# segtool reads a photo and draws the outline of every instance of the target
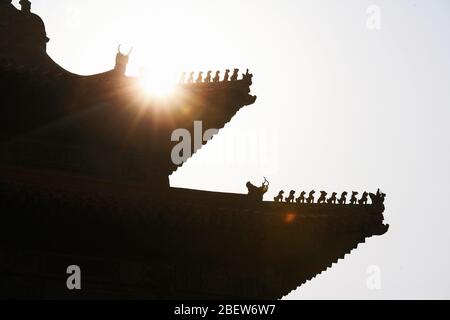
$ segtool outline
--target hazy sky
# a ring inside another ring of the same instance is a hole
[[[245,181],[260,183],[264,174],[271,182],[270,196],[281,190],[375,191],[380,186],[388,195],[385,215],[391,227],[387,235],[370,239],[334,267],[291,294],[287,298],[450,298],[450,206],[449,202],[450,154],[449,148],[450,124],[450,2],[446,0],[396,0],[376,1],[354,0],[276,0],[271,1],[253,0],[170,0],[160,1],[138,0],[33,0],[33,10],[45,19],[50,40],[48,51],[53,58],[70,71],[85,74],[104,71],[113,67],[117,44],[134,47],[128,74],[137,74],[140,67],[145,66],[155,78],[175,79],[181,71],[235,68],[249,68],[254,75],[252,90],[259,98],[255,104],[240,111],[227,127],[171,178],[172,185],[211,190],[245,192]],[[372,265],[380,271],[381,289],[372,291],[366,284]]]

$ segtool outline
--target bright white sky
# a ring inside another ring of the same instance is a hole
[[[287,190],[374,191],[380,186],[388,195],[386,217],[392,228],[386,236],[371,239],[334,267],[290,295],[291,299],[328,298],[450,298],[450,207],[448,199],[450,174],[449,127],[450,87],[450,2],[446,0],[341,0],[271,0],[189,0],[150,1],[146,0],[33,0],[33,10],[45,19],[50,41],[48,51],[53,58],[70,71],[83,74],[101,72],[113,67],[118,43],[134,47],[128,74],[137,74],[144,65],[155,79],[176,79],[181,71],[235,68],[249,68],[254,74],[253,93],[259,96],[255,105],[242,109],[227,127],[171,178],[172,185],[211,190],[245,192],[245,181],[260,183],[264,174],[271,182],[271,196],[281,189]],[[377,266],[381,272],[381,290],[370,290],[366,284],[369,266]],[[380,29],[368,28],[368,7],[375,4],[381,13]]]

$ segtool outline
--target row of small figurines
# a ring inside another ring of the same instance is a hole
[[[315,203],[315,192],[313,189],[306,198],[306,191],[301,192],[300,196],[296,198],[295,195],[295,191],[291,190],[288,197],[284,197],[284,192],[282,189],[277,196],[273,198],[275,202],[283,202],[283,200],[287,203],[304,203],[311,204]],[[320,195],[317,201],[318,204],[324,203],[333,204],[346,204],[347,200],[348,192],[344,191],[338,199],[336,191],[332,193],[331,197],[327,198],[327,192],[321,190]],[[365,192],[361,195],[363,196],[359,199],[357,198],[358,192],[354,191],[353,190],[350,201],[350,204],[367,204],[369,195],[369,193]]]
[[[221,71],[216,71],[214,77],[212,77],[212,71],[211,70],[207,72],[206,77],[203,78],[204,72],[199,72],[195,79],[195,72],[190,72],[188,79],[186,80],[187,73],[183,72],[180,77],[179,82],[180,84],[187,83],[205,83],[218,82],[237,81],[239,76],[239,69],[235,68],[231,77],[230,74],[231,70],[227,69],[225,70],[225,74],[222,80],[220,75]],[[246,79],[252,76],[247,68],[246,74],[244,74],[242,79]]]

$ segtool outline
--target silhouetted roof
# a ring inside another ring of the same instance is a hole
[[[369,237],[385,233],[388,227],[383,224],[383,206],[345,206],[317,205],[291,206],[286,204],[264,203],[256,204],[246,202],[245,195],[229,194],[180,189],[173,189],[166,193],[153,193],[140,186],[120,184],[60,173],[0,167],[0,195],[3,199],[1,217],[4,228],[0,234],[0,240],[9,250],[2,254],[8,257],[6,266],[0,259],[0,268],[6,275],[24,278],[25,289],[37,278],[58,278],[63,270],[74,261],[83,268],[85,275],[83,291],[88,297],[98,295],[103,298],[115,295],[137,297],[184,298],[223,298],[278,299],[327,269]],[[50,281],[32,291],[39,295],[64,296],[67,290]],[[24,298],[31,294],[29,290],[23,293]]]
[[[1,18],[0,31],[0,58],[6,58],[15,59],[18,63],[27,64],[33,64],[42,63],[43,56],[46,56],[46,45],[49,40],[47,37],[45,26],[43,20],[37,15],[31,12],[21,11],[17,9],[7,1],[0,2],[0,14]]]

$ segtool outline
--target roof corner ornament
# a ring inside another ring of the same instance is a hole
[[[343,191],[339,199],[337,192],[333,192],[329,198],[327,197],[328,193],[324,191],[320,191],[320,197],[315,201],[314,193],[316,193],[314,189],[310,192],[308,197],[306,197],[307,192],[302,191],[299,197],[295,199],[295,190],[291,190],[288,197],[284,198],[286,203],[291,203],[304,204],[347,205],[347,197],[349,193],[347,191]],[[354,190],[351,194],[350,205],[357,205],[362,206],[369,205],[368,201],[370,196],[371,205],[378,206],[383,206],[385,201],[386,195],[379,188],[376,193],[369,193],[365,191],[362,194],[360,199],[356,196],[360,193]],[[274,202],[283,202],[284,191],[282,189],[275,198],[274,196]],[[249,190],[249,196],[253,192],[258,189],[249,182],[248,181],[247,186]],[[268,183],[266,179],[260,190],[267,192]],[[265,188],[267,182],[267,187]]]
[[[26,13],[30,13],[31,11],[31,2],[28,0],[20,0],[19,4],[21,5],[21,11]]]
[[[132,46],[131,48],[127,54],[122,53],[121,49],[122,45],[120,44],[118,47],[118,51],[116,57],[116,64],[114,69],[117,73],[121,75],[125,75],[126,69],[129,61],[129,57],[133,50]]]
[[[267,192],[269,188],[269,182],[264,176],[264,181],[261,186],[262,187],[258,187],[254,185],[249,181],[250,182],[247,182],[246,186],[248,190],[248,195],[251,200],[256,201],[263,201],[263,197],[266,192],[267,194]]]
[[[252,83],[253,74],[249,73],[249,69],[246,70],[246,73],[242,73],[242,79],[239,79],[239,68],[234,68],[232,75],[230,69],[226,69],[223,77],[221,80],[221,71],[216,71],[213,78],[213,71],[210,70],[206,72],[206,76],[204,76],[205,72],[202,71],[198,72],[197,77],[195,77],[195,72],[186,73],[186,72],[181,73],[180,77],[177,84],[194,84],[192,83],[201,84],[207,83],[205,84],[224,82],[239,82],[241,81],[246,84],[251,85]],[[185,77],[189,74],[188,78]]]
[[[207,73],[207,75],[204,81],[206,83],[210,83],[212,79],[212,75],[211,77],[212,72],[210,69]]]
[[[198,83],[202,83],[203,81],[203,72],[199,72],[195,82]]]
[[[250,83],[252,83],[253,74],[249,73],[249,69],[247,69],[245,74],[242,74],[242,79]]]
[[[225,71],[224,79],[223,77],[223,82],[227,82],[230,81],[230,71],[231,70],[227,69]]]
[[[238,77],[239,69],[235,68],[232,75],[230,80],[233,81],[237,81],[238,79]]]
[[[213,82],[216,83],[220,81],[220,71],[216,71],[215,76],[213,79]]]

